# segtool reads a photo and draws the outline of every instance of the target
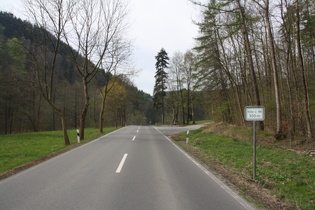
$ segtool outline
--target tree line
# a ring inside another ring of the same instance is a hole
[[[314,124],[312,115],[314,111],[315,43],[315,2],[308,0],[235,0],[231,1],[213,0],[204,1],[190,0],[193,4],[198,6],[202,12],[202,19],[196,22],[199,32],[194,49],[184,53],[175,53],[169,61],[167,68],[167,75],[169,94],[173,96],[172,110],[174,122],[178,121],[178,116],[180,112],[183,123],[194,115],[194,105],[202,103],[194,101],[202,99],[204,110],[213,120],[245,126],[249,124],[244,119],[244,108],[251,105],[258,106],[264,106],[266,111],[266,120],[258,125],[261,130],[267,129],[274,131],[276,138],[280,140],[287,137],[291,139],[304,139],[304,141],[314,141]],[[198,97],[194,94],[203,95]]]
[[[56,1],[36,0],[27,2],[28,10],[33,23],[15,18],[11,13],[0,12],[0,47],[1,60],[0,79],[0,116],[3,120],[0,124],[0,134],[7,134],[19,132],[63,129],[65,145],[70,143],[67,133],[68,128],[80,128],[80,137],[84,140],[84,127],[99,127],[101,133],[103,126],[122,126],[128,123],[146,124],[151,120],[153,103],[150,95],[138,90],[132,83],[129,78],[121,73],[121,68],[125,72],[132,73],[129,60],[131,49],[131,44],[123,35],[126,26],[123,20],[127,12],[121,1],[88,1],[94,6],[98,5],[100,9],[97,17],[92,14],[92,5],[85,5],[87,1],[72,3],[72,1]],[[115,101],[115,95],[124,91],[124,95],[120,95],[119,107],[114,105]],[[77,16],[72,15],[75,9]],[[92,25],[96,22],[101,25]]]
[[[218,1],[212,0],[206,5],[195,2],[203,7],[203,20],[199,23],[200,35],[197,39],[196,49],[199,67],[198,71],[203,77],[207,78],[205,87],[212,102],[213,116],[225,122],[246,125],[243,113],[244,107],[250,105],[263,105],[266,109],[266,118],[265,123],[261,123],[260,128],[274,129],[277,139],[282,139],[287,135],[291,138],[302,135],[308,140],[313,140],[313,126],[311,113],[314,102],[311,100],[312,94],[315,65],[314,54],[314,41],[315,5],[313,1],[303,0],[280,0],[276,1],[262,0],[252,0]]]
[[[163,124],[182,125],[187,125],[191,123],[195,124],[196,120],[206,120],[210,117],[206,107],[207,105],[205,91],[198,87],[196,73],[195,69],[197,62],[196,58],[192,51],[188,51],[184,54],[180,52],[176,52],[170,59],[164,47],[158,53],[156,57],[156,66],[155,83],[153,97],[154,106],[155,108],[161,116],[159,122]]]

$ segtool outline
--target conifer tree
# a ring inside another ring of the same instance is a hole
[[[164,124],[164,98],[166,94],[165,91],[167,89],[166,84],[167,74],[165,71],[166,68],[168,68],[168,64],[169,58],[166,51],[162,48],[156,57],[156,65],[155,63],[156,69],[156,73],[155,77],[156,81],[155,83],[153,97],[154,103],[154,107],[162,112],[162,124]]]

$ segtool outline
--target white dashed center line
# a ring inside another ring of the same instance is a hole
[[[125,154],[124,155],[116,171],[116,173],[120,173],[124,165],[126,159],[128,155],[127,153]]]

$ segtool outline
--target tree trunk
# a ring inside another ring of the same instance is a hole
[[[292,91],[290,84],[290,76],[289,65],[290,51],[292,50],[288,50],[287,52],[286,65],[286,70],[287,74],[286,81],[288,89],[289,98],[290,116],[290,125],[289,123],[290,130],[289,128],[290,135],[290,139],[293,140],[295,135],[295,125],[294,110],[295,110],[293,102]],[[290,43],[288,43],[289,45],[289,49],[291,48],[290,45]]]
[[[192,123],[195,124],[196,124],[195,117],[195,106],[193,101],[192,103],[192,111],[191,109],[192,113]]]
[[[103,133],[103,127],[104,117],[103,119],[104,112],[103,103],[101,109],[99,116],[99,132],[102,133]]]
[[[306,79],[304,64],[302,53],[301,41],[300,34],[300,15],[299,2],[300,1],[296,0],[296,38],[298,54],[299,67],[301,70],[302,75],[302,79],[304,94],[304,98],[303,102],[304,108],[304,113],[306,124],[307,140],[309,140],[313,141],[313,135],[311,125],[311,121],[309,105],[309,100],[307,84]]]
[[[190,119],[190,88],[188,85],[187,96],[187,117],[186,121],[187,123],[185,124],[189,125]]]
[[[75,129],[77,129],[77,125],[78,121],[77,122],[78,118],[77,120],[78,116],[77,110],[78,104],[78,99],[77,90],[75,93],[75,97],[74,112],[75,112],[74,115],[74,125]]]
[[[232,78],[231,74],[228,75],[232,84],[234,84],[235,90],[235,94],[238,106],[239,111],[241,118],[241,122],[242,126],[245,126],[245,118],[243,113],[243,109],[241,99],[241,92],[239,86],[236,81]],[[233,48],[237,53],[237,49],[235,45],[234,39],[231,36],[231,40],[233,47]],[[241,62],[239,58],[240,57],[237,57],[238,63],[239,61],[240,69],[244,69],[241,66]],[[224,51],[224,48],[222,44],[221,43],[221,47]],[[243,70],[241,74],[242,75],[244,75]],[[246,84],[246,82],[243,82],[243,84]],[[241,76],[242,77],[241,79],[245,77]],[[224,53],[225,55],[227,54],[225,53]]]
[[[172,122],[173,125],[177,125],[178,123],[178,108],[177,107],[173,108],[175,107],[172,108],[173,114],[172,113],[173,117]]]
[[[53,131],[56,131],[56,118],[55,114],[56,116],[54,109],[53,110],[52,116],[53,124],[53,129],[52,127]]]
[[[39,95],[38,104],[38,108],[37,110],[35,122],[36,122],[36,132],[38,132],[40,128],[39,127],[40,120],[41,106],[41,99],[42,97],[40,93]]]
[[[164,113],[165,115],[164,110],[164,97],[162,97],[162,125],[164,125],[164,119],[165,121],[164,117]]]
[[[60,115],[62,128],[63,132],[63,134],[65,145],[70,145],[69,137],[68,136],[67,131],[67,127],[66,123],[65,114],[63,110]]]
[[[219,61],[218,60],[220,75],[220,80],[222,92],[222,96],[224,101],[229,102],[228,104],[227,111],[223,113],[225,117],[224,121],[231,123],[233,118],[233,116],[231,116],[231,107],[230,105],[226,81],[226,78],[224,77],[224,73],[228,76],[229,80],[230,80],[233,91],[234,92],[235,92],[234,85],[235,83],[235,87],[237,87],[227,65],[226,64],[224,68],[224,62],[225,64],[227,63],[226,54],[223,44],[222,39],[220,39],[219,33],[218,29],[215,30],[216,44],[216,55]],[[222,48],[224,60],[220,58],[220,47]],[[240,107],[240,103],[239,98],[236,93],[236,96],[237,103]],[[239,107],[240,112],[241,116],[243,116],[243,112],[241,108]]]
[[[237,4],[239,9],[240,16],[240,20],[242,25],[242,30],[245,46],[246,55],[248,63],[251,76],[253,89],[256,105],[259,106],[261,105],[258,87],[255,70],[254,69],[254,65],[252,56],[252,52],[250,44],[248,32],[245,19],[244,8],[241,6],[240,1],[241,0],[237,0]],[[259,121],[259,126],[260,130],[264,130],[264,123],[263,121]]]
[[[184,125],[185,123],[185,110],[184,103],[183,92],[182,87],[180,91],[181,103],[182,117],[182,121]]]
[[[63,134],[65,145],[70,145],[69,136],[68,138],[67,130],[66,117],[64,109],[59,108],[54,104],[50,101],[47,102],[52,106],[53,110],[53,113],[59,115],[61,122],[61,123]]]
[[[104,119],[105,105],[107,93],[107,86],[106,84],[105,91],[104,95],[102,95],[102,101],[99,117],[99,132],[102,133],[103,133],[103,123]]]
[[[290,141],[294,140],[295,132],[295,110],[293,98],[292,89],[293,89],[291,84],[292,78],[293,61],[292,48],[292,43],[291,36],[292,32],[290,30],[287,26],[287,25],[285,17],[285,11],[283,5],[283,0],[281,0],[281,6],[280,4],[281,12],[281,17],[283,22],[285,33],[286,34],[284,38],[285,38],[286,42],[284,42],[284,47],[282,48],[286,49],[286,62],[285,66],[286,74],[286,83],[288,90],[289,103],[290,115],[289,127],[289,131]]]
[[[88,111],[89,103],[90,98],[88,94],[89,94],[88,91],[88,83],[85,78],[83,82],[84,86],[84,90],[85,102],[80,118],[80,133],[79,133],[81,141],[82,140],[84,140],[84,136],[85,124],[87,112]]]
[[[83,110],[82,111],[80,118],[80,127],[79,129],[80,131],[79,136],[80,134],[80,139],[83,140],[84,140],[84,134],[85,124],[86,116],[88,108],[88,105],[85,105]]]
[[[278,74],[277,70],[276,59],[273,34],[272,33],[271,25],[269,15],[269,0],[267,0],[265,3],[264,14],[265,12],[265,17],[267,25],[268,35],[269,41],[269,45],[271,52],[271,60],[273,72],[274,80],[275,95],[276,103],[276,138],[278,139],[282,139],[284,138],[284,134],[282,133],[281,116],[281,110],[280,95],[278,78]]]

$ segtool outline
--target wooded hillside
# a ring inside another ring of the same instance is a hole
[[[45,99],[36,80],[36,72],[33,67],[31,55],[25,46],[30,46],[34,37],[31,37],[31,31],[38,31],[38,36],[41,30],[28,22],[18,19],[9,13],[1,12],[0,15],[0,116],[0,134],[7,134],[21,132],[49,130],[61,130],[60,120],[52,108]],[[104,126],[121,126],[127,124],[147,124],[154,119],[152,100],[150,95],[138,90],[130,81],[128,78],[122,75],[114,75],[103,70],[99,69],[89,88],[90,96],[90,105],[87,114],[86,127],[98,127],[100,110],[102,99],[102,90],[110,81],[122,87],[126,93],[122,101],[120,101],[121,107],[108,105],[104,113]],[[55,79],[56,92],[52,96],[53,101],[61,106],[65,113],[68,128],[78,128],[81,109],[84,105],[84,100],[83,89],[80,76],[76,70],[76,67],[70,56],[68,47],[65,43],[61,43],[59,52],[57,57]],[[37,37],[38,42],[44,38]],[[114,100],[109,95],[108,100]],[[53,52],[46,54],[52,56]],[[118,90],[115,87],[113,93]]]

